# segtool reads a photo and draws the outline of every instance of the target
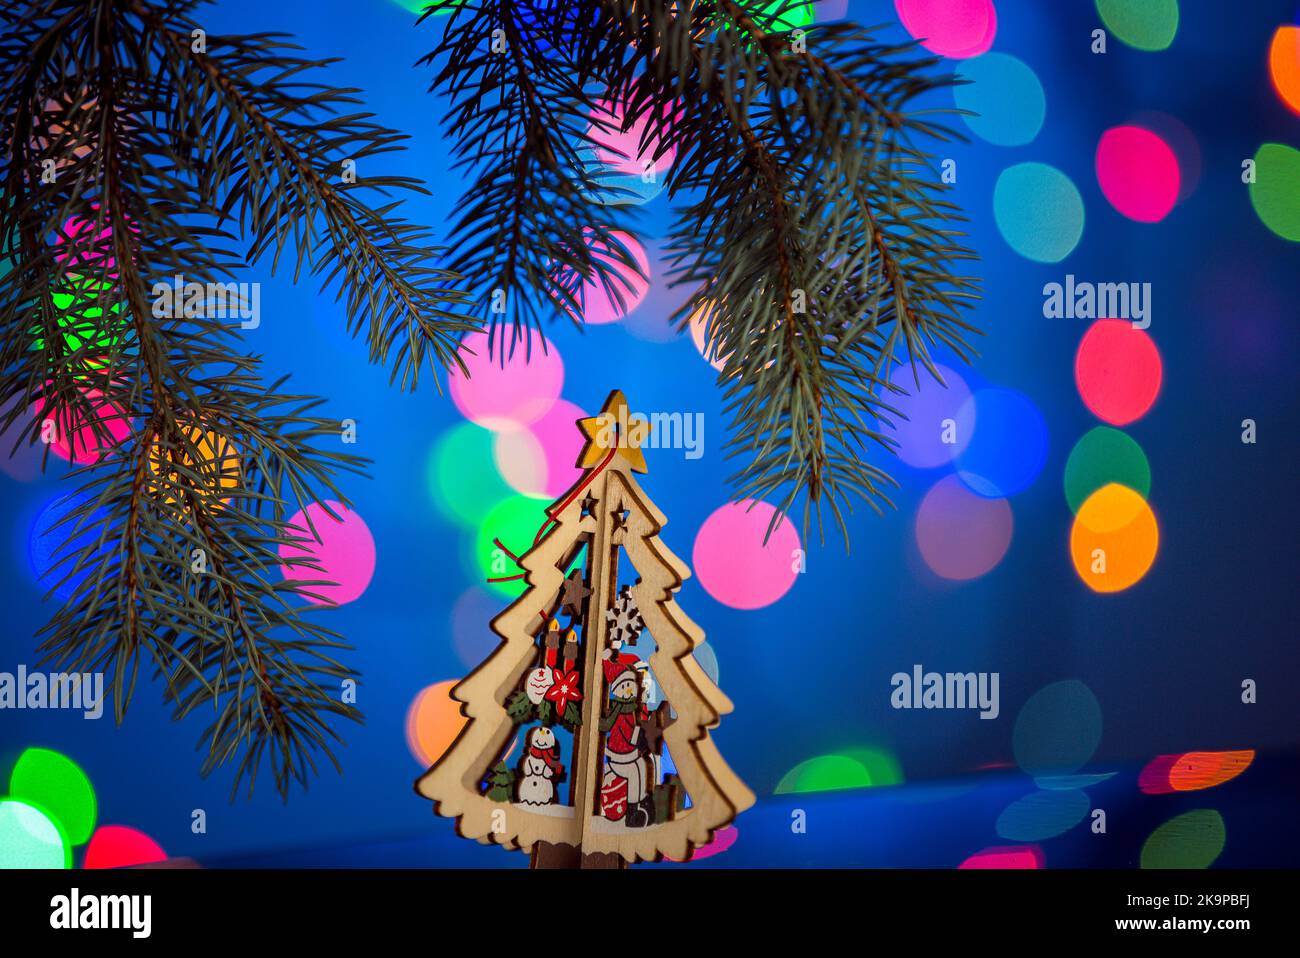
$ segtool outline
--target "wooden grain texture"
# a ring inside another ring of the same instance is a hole
[[[674,600],[690,569],[658,539],[667,520],[632,477],[643,459],[619,451],[586,488],[592,514],[583,517],[580,496],[554,514],[558,526],[519,557],[528,589],[490,624],[503,643],[451,691],[468,721],[443,757],[416,783],[419,793],[433,800],[436,814],[455,819],[463,837],[533,852],[534,867],[573,867],[574,851],[582,851],[581,868],[616,859],[620,863],[668,857],[682,861],[755,800],[753,794],[729,768],[708,735],[732,706],[691,654],[705,636]],[[638,829],[599,816],[603,739],[598,730],[607,695],[601,662],[608,630],[604,613],[616,597],[619,550],[640,576],[631,591],[656,647],[648,662],[675,715],[662,737],[692,805],[667,821]],[[554,611],[566,578],[562,572],[584,538],[588,544],[589,616],[584,630],[582,723],[571,759],[574,805],[538,808],[489,800],[478,787],[518,730],[503,705],[537,659],[536,636]],[[609,514],[620,504],[630,512],[617,532]],[[599,462],[589,443],[578,462]],[[605,406],[607,411],[626,402],[615,392]]]

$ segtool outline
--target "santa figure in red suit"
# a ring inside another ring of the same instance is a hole
[[[652,771],[641,724],[649,715],[642,698],[639,677],[635,667],[639,662],[636,656],[612,650],[604,659],[603,668],[610,698],[607,712],[601,723],[601,730],[606,733],[605,752],[607,767],[603,778],[600,798],[602,815],[609,820],[625,820],[627,827],[644,827],[654,822]]]

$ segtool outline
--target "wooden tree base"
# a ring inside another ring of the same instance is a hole
[[[536,869],[625,869],[628,865],[618,853],[594,853],[583,855],[578,848],[572,845],[539,842],[535,845],[531,858],[530,867]]]

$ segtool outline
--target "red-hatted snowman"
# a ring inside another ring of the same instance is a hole
[[[559,747],[552,729],[544,726],[539,726],[529,731],[526,750],[520,761],[516,798],[519,803],[529,805],[549,805],[555,803],[556,797],[555,785],[563,777],[564,767],[559,760]]]
[[[609,820],[624,821],[628,827],[644,827],[654,822],[652,769],[641,724],[649,716],[641,695],[637,656],[610,650],[603,661],[604,673],[610,698],[606,714],[601,723],[601,730],[606,733],[605,756],[607,767],[603,777],[600,798],[602,815]]]

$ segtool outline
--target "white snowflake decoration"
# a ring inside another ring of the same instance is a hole
[[[614,605],[606,611],[606,619],[610,626],[609,642],[612,647],[618,649],[624,644],[635,645],[639,636],[645,625],[637,605],[630,592],[631,587],[625,585],[619,592]]]

